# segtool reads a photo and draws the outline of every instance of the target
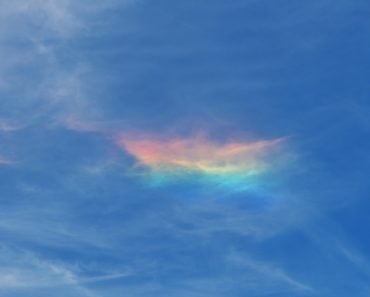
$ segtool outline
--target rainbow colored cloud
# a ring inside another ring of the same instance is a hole
[[[268,175],[275,171],[282,162],[282,148],[283,138],[248,142],[238,141],[219,142],[210,140],[204,137],[168,138],[151,135],[137,135],[129,137],[126,135],[117,137],[117,144],[136,160],[136,172],[148,178],[152,184],[159,185],[174,183],[182,183],[186,182],[206,184],[238,191],[256,189],[262,186],[267,180]]]

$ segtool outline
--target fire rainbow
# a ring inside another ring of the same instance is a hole
[[[205,137],[181,137],[169,138],[152,135],[136,135],[127,138],[127,135],[116,137],[117,144],[135,159],[137,172],[148,178],[152,184],[159,185],[182,183],[197,183],[215,186],[236,191],[255,190],[265,183],[268,176],[281,164],[282,158],[281,148],[284,138],[270,140],[248,141],[232,141],[222,142],[212,141]]]

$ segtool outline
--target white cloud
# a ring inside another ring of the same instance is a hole
[[[25,23],[26,23],[36,26],[41,26],[40,30],[44,32],[49,31],[49,35],[53,33],[63,37],[67,37],[83,27],[82,23],[78,16],[78,13],[75,9],[74,1],[66,0],[19,0],[15,1],[2,1],[0,4],[0,11],[1,22],[14,25],[15,24],[19,26],[13,27],[13,30],[18,28],[20,33],[21,29],[25,33]]]
[[[79,265],[68,266],[59,262],[55,262],[50,260],[44,259],[34,253],[28,251],[16,249],[12,249],[3,245],[0,249],[1,253],[0,258],[0,294],[5,297],[8,292],[40,292],[50,290],[57,290],[62,296],[64,291],[67,296],[95,297],[102,296],[91,289],[86,285],[98,282],[102,282],[126,277],[132,275],[130,271],[101,274],[101,275],[87,277],[81,276],[85,273]]]
[[[2,99],[4,106],[9,106],[2,110],[0,116],[20,119],[29,123],[41,117],[52,122],[61,117],[70,113],[85,114],[88,109],[90,114],[94,114],[95,110],[91,99],[87,98],[85,87],[90,82],[85,78],[94,71],[89,62],[79,60],[67,65],[61,55],[61,47],[67,49],[71,47],[71,43],[75,41],[83,35],[95,34],[94,26],[101,18],[101,14],[108,8],[123,6],[132,1],[116,1],[110,0],[102,2],[90,1],[55,0],[20,0],[16,1],[0,1],[0,55],[2,62],[2,66],[0,70],[0,92],[4,92]]]
[[[260,261],[256,261],[248,256],[240,254],[233,252],[228,257],[230,263],[245,269],[247,278],[252,278],[253,287],[255,287],[259,293],[264,292],[276,293],[278,291],[295,291],[303,293],[314,293],[315,291],[312,287],[297,280],[293,278],[280,268],[274,266],[269,263],[265,263]]]

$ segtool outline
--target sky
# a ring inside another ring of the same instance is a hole
[[[369,181],[370,171],[370,89],[367,78],[370,74],[370,5],[368,1],[332,0],[323,1],[269,0],[189,0],[185,1],[153,0],[0,0],[0,295],[6,297],[155,297],[159,296],[180,297],[368,297],[370,293]]]

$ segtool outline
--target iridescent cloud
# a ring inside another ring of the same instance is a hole
[[[265,181],[267,176],[277,168],[281,162],[281,146],[284,141],[283,138],[271,140],[249,141],[230,141],[224,142],[212,141],[205,137],[169,138],[146,135],[128,137],[126,134],[117,138],[117,142],[127,153],[136,159],[138,172],[150,178],[153,183],[158,184],[185,182],[205,183],[236,190],[249,190],[257,188]]]

